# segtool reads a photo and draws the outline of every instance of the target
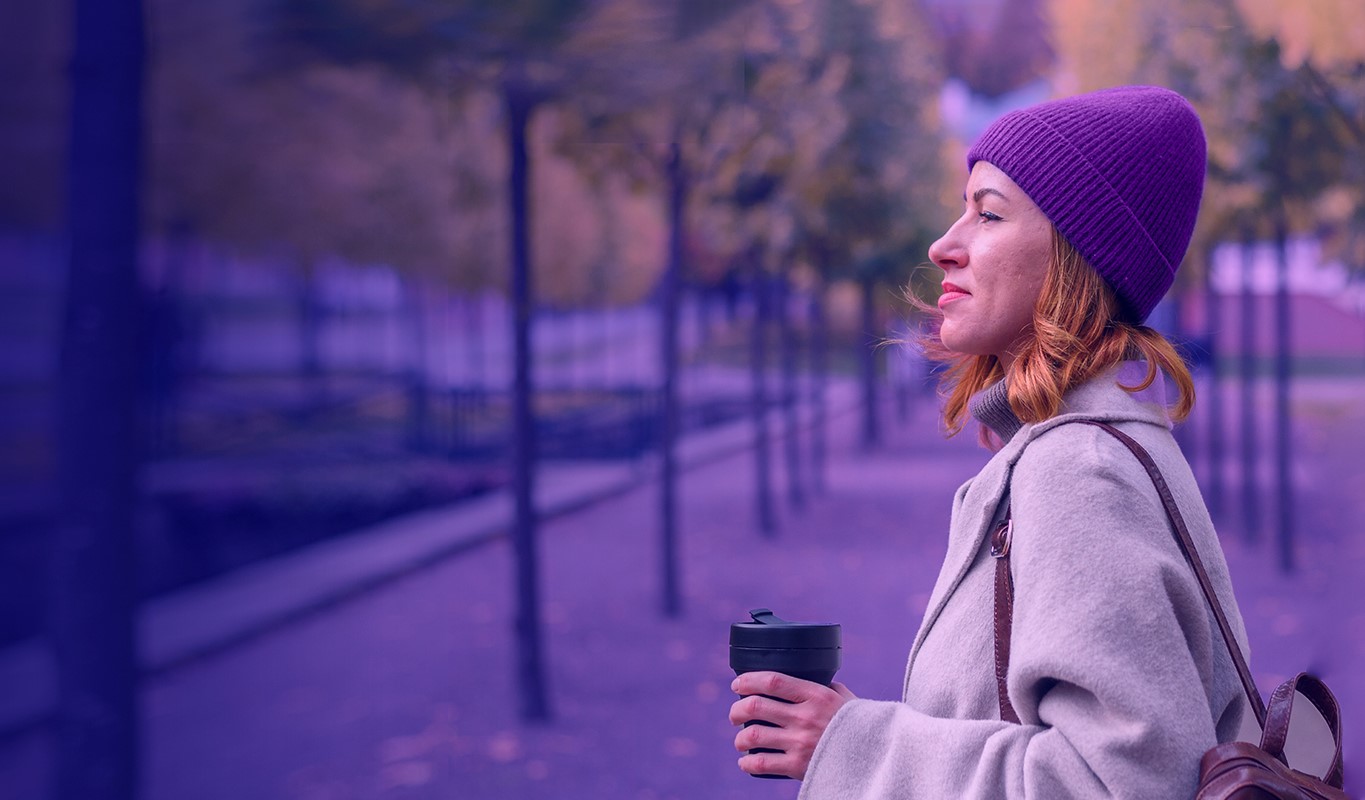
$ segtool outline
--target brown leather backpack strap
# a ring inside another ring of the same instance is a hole
[[[1152,457],[1138,442],[1109,423],[1095,420],[1075,420],[1105,430],[1132,452],[1147,472],[1161,500],[1172,529],[1172,534],[1191,568],[1210,607],[1259,725],[1264,729],[1266,725],[1266,707],[1255,685],[1249,668],[1234,635],[1170,489]],[[1009,546],[1012,529],[1011,515],[1007,506],[1005,519],[992,534],[992,554],[996,559],[994,614],[996,677],[1002,719],[1017,723],[1019,719],[1008,698],[1006,682],[1012,626],[1012,610],[1013,588],[1009,565]],[[1339,754],[1334,769],[1341,771]]]
[[[1334,696],[1321,680],[1309,673],[1301,673],[1282,684],[1272,693],[1269,703],[1261,745],[1261,749],[1287,763],[1283,750],[1287,736],[1295,693],[1301,694],[1313,703],[1328,725],[1333,736],[1335,747],[1334,757],[1323,779],[1327,784],[1340,788],[1343,780],[1343,772],[1340,729],[1340,710]]]
[[[995,671],[1001,720],[1018,724],[1020,720],[1008,696],[1007,680],[1012,624],[1013,588],[1009,555],[1012,531],[1012,523],[1008,506],[1004,518],[995,527],[991,535],[991,554],[996,560],[994,591],[994,621]]]
[[[1171,523],[1173,535],[1195,575],[1202,591],[1213,613],[1229,653],[1235,666],[1247,697],[1259,724],[1264,728],[1266,721],[1266,709],[1247,664],[1216,594],[1170,489],[1152,457],[1137,441],[1108,423],[1094,420],[1076,420],[1100,428],[1111,434],[1129,449],[1146,470],[1156,489]]]

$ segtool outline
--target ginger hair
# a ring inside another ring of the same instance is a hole
[[[1159,370],[1170,376],[1178,389],[1178,400],[1168,412],[1174,421],[1184,421],[1193,407],[1195,396],[1191,373],[1174,345],[1159,332],[1145,325],[1128,322],[1114,292],[1076,249],[1054,227],[1050,262],[1031,325],[1018,344],[1008,379],[1008,401],[1015,415],[1023,422],[1036,423],[1057,415],[1065,393],[1124,361],[1141,358],[1147,365],[1146,377],[1135,386],[1119,385],[1127,392],[1139,392],[1153,385]],[[920,342],[927,357],[946,366],[940,376],[940,392],[945,396],[944,421],[949,437],[960,433],[969,416],[970,397],[1007,376],[995,355],[965,355],[947,350],[938,334],[943,316],[937,309],[917,301],[916,305],[935,318]],[[983,426],[982,441],[989,444],[988,433]]]

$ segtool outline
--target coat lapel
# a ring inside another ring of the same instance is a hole
[[[1068,395],[1059,415],[1038,424],[1026,424],[990,460],[978,475],[959,489],[955,498],[947,553],[908,659],[904,683],[907,688],[916,657],[928,633],[971,566],[987,535],[1015,464],[1030,441],[1055,426],[1079,419],[1097,419],[1114,422],[1137,421],[1170,427],[1164,404],[1164,388],[1160,374],[1152,387],[1133,395],[1120,388],[1115,381],[1137,386],[1145,373],[1145,364],[1128,362],[1118,369],[1075,389]]]
[[[955,500],[948,547],[943,564],[909,657],[906,678],[926,635],[970,567],[988,534],[1006,487],[1010,471],[1025,438],[1026,429],[1020,431],[1002,450],[996,453],[977,476],[960,489]]]

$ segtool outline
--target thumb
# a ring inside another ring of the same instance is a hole
[[[846,700],[858,699],[857,697],[847,686],[840,682],[835,681],[830,684],[831,688],[842,697]]]

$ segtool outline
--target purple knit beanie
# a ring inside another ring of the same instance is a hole
[[[980,159],[995,165],[1017,183],[1117,294],[1129,319],[1142,323],[1169,288],[1189,243],[1200,204],[1206,167],[1206,143],[1200,122],[1192,106],[1176,92],[1150,85],[1113,88],[1044,103],[1007,113],[989,126],[968,153],[969,170]]]

